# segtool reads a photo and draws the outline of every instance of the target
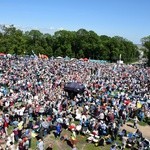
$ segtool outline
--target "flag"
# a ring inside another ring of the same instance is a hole
[[[38,56],[34,53],[33,49],[32,52],[34,56],[34,58],[38,59]]]

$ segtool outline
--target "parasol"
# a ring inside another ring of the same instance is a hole
[[[64,90],[68,92],[81,93],[83,93],[85,89],[85,86],[83,84],[76,82],[69,82],[64,86]]]

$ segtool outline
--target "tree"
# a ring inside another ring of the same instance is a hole
[[[101,44],[100,45],[101,49],[100,56],[101,54],[100,59],[105,60],[112,61],[112,60],[111,56],[112,58],[111,53],[111,46],[110,45],[111,37],[104,35],[102,35],[98,38],[100,38]]]
[[[44,38],[43,38],[45,45],[44,43],[44,47],[46,54],[46,55],[51,56],[53,56],[53,47],[52,49],[53,45],[53,39],[51,35],[49,34],[44,34]]]
[[[33,30],[29,31],[25,32],[25,33],[27,40],[27,44],[26,42],[27,46],[27,52],[28,54],[32,54],[33,49],[36,55],[37,53],[37,56],[40,52],[40,54],[44,54],[43,49],[44,51],[43,45],[43,41],[42,41],[44,37],[43,36],[43,35],[40,31],[36,30]]]
[[[142,43],[143,46],[146,47],[147,51],[148,50],[147,54],[148,62],[148,66],[150,66],[150,35],[141,39]]]
[[[45,34],[42,33],[38,30],[32,30],[24,32],[19,29],[18,29],[12,25],[7,27],[2,25],[0,27],[0,51],[6,53],[16,54],[21,55],[27,54],[29,55],[33,54],[32,51],[34,51],[37,55],[40,54],[45,54],[49,56],[60,56],[64,57],[66,56],[80,58],[84,58],[85,57],[95,59],[107,60],[113,62],[117,62],[115,61],[119,59],[119,55],[122,54],[122,58],[124,62],[128,63],[134,61],[138,59],[138,50],[136,46],[130,41],[119,36],[111,37],[104,35],[99,36],[93,31],[88,31],[85,29],[80,29],[77,31],[70,31],[64,30],[56,31],[53,36],[47,33]],[[143,38],[143,43],[148,50],[149,44],[149,38],[145,37],[147,38]]]
[[[19,55],[21,54],[25,47],[25,39],[23,37],[23,32],[21,30],[17,29],[12,25],[8,27],[4,26],[1,26],[1,31],[2,29],[1,35],[0,50],[1,48],[2,52],[14,54],[15,53]]]
[[[82,50],[84,55],[83,57],[88,57],[88,53],[87,50],[89,42],[88,44],[88,38],[89,34],[87,30],[83,29],[79,29],[76,33],[77,38],[76,39],[76,49],[77,47],[76,52],[76,57],[77,57],[81,56],[79,55],[79,51]]]
[[[74,38],[73,33],[69,31],[63,30],[59,30],[61,31],[56,31],[53,37],[54,41],[53,48],[55,52],[57,49],[57,52],[59,48],[60,49],[59,51],[61,50],[62,53],[60,54],[64,57],[67,56],[67,55],[71,57],[73,54],[72,49],[72,45]]]
[[[79,50],[78,57],[79,58],[83,58],[84,56],[83,50]]]
[[[62,52],[60,47],[55,50],[54,54],[55,58],[57,56],[62,56],[63,54],[63,52]]]

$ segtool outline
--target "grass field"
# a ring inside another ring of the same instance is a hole
[[[78,141],[76,145],[78,149],[79,150],[110,150],[111,145],[100,146],[96,146],[92,143],[89,143],[86,141],[87,137],[82,135],[77,135],[77,139]],[[72,149],[70,145],[68,145],[66,141],[61,141],[58,137],[56,140],[53,134],[51,134],[49,135],[44,139],[45,147],[47,147],[49,143],[52,143],[54,147],[54,150],[70,150]],[[68,137],[69,137],[71,133],[69,132],[71,131],[65,130],[64,129],[61,135],[68,135]],[[121,145],[121,140],[120,142],[117,138],[117,141],[114,141]],[[34,146],[36,145],[32,145],[32,149],[34,150],[35,148]],[[124,149],[127,150],[129,149]],[[34,141],[33,143],[35,143]]]
[[[55,138],[54,134],[52,133],[48,135],[44,138],[44,144],[46,149],[47,147],[51,142],[53,146],[53,149],[55,150],[71,150],[72,148],[72,147],[68,145],[66,141],[61,141],[60,138]],[[79,150],[110,150],[111,145],[99,146],[98,147],[93,144],[94,143],[89,143],[86,141],[87,137],[88,136],[84,136],[79,134],[78,136],[77,134],[77,141],[78,141],[76,145],[78,149]],[[36,150],[36,146],[37,142],[36,138],[32,138],[31,142],[31,146],[30,150]],[[61,132],[62,137],[64,135],[68,135],[66,136],[70,137],[71,133],[70,131],[63,129],[62,134]],[[10,134],[12,132],[13,128],[12,126],[9,126],[8,133]],[[114,143],[116,142],[117,143],[120,145],[121,145],[121,142],[118,138]],[[78,122],[73,122],[76,124],[78,124]],[[145,126],[145,124],[141,124],[143,123],[139,124]],[[127,150],[129,149],[124,149]]]

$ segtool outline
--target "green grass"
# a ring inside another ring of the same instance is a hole
[[[84,136],[79,134],[78,136],[77,134],[77,139],[78,141],[76,147],[77,145],[78,150],[110,150],[111,145],[100,146],[96,146],[92,143],[88,143],[87,140],[86,142],[87,136]],[[59,138],[55,139],[56,138],[52,135],[54,134],[49,134],[51,135],[48,135],[44,141],[45,147],[46,148],[47,148],[49,143],[52,143],[53,145],[53,149],[55,150],[71,150],[72,148],[68,145],[66,141],[63,142],[62,140],[61,142]],[[36,138],[32,138],[31,145],[31,147],[32,145],[31,150],[35,150],[36,148]],[[71,134],[70,131],[66,130],[63,130],[63,131],[62,135],[67,134],[69,136]],[[120,146],[121,144],[121,142],[118,138],[115,142],[119,144]],[[130,150],[126,148],[125,150]],[[61,146],[61,149],[60,148]]]
[[[13,126],[9,126],[8,129],[8,134],[10,135],[13,131],[14,127]]]
[[[77,137],[78,141],[77,146],[78,150],[110,150],[111,145],[100,146],[96,146],[92,143],[87,143],[86,140],[86,136],[78,135]],[[63,145],[62,150],[71,150],[71,147],[68,146],[67,143],[63,143]],[[56,145],[54,145],[54,150],[59,150],[59,147]],[[121,145],[121,141],[117,140],[116,142],[120,145]],[[55,142],[57,141],[58,142],[63,142],[58,139],[56,139]],[[126,148],[125,150],[130,150]]]
[[[86,140],[88,136],[83,136],[85,135],[78,134],[77,137],[77,141],[78,141],[76,145],[78,149],[79,150],[110,150],[111,145],[99,146],[95,146],[95,144],[93,143],[88,143]],[[56,150],[71,150],[72,148],[68,145],[66,141],[62,141],[58,138],[56,139],[53,134],[52,132],[51,134],[47,136],[44,140],[45,148],[47,148],[50,142],[51,143],[53,144],[53,149]],[[69,139],[71,135],[71,132],[67,130],[64,130],[64,128],[61,134],[61,136],[66,135],[67,135]],[[36,146],[36,140],[34,137],[32,140],[31,149],[34,150],[35,150]],[[117,141],[114,142],[119,143],[117,144],[121,145],[121,142],[118,138]],[[78,124],[78,121],[74,121],[73,123]],[[126,149],[124,150],[128,150],[130,149]]]
[[[32,138],[31,141],[31,149],[34,150],[36,149],[37,145],[36,146],[37,142],[36,138]]]
[[[86,144],[84,148],[84,150],[102,150],[103,148],[103,150],[110,150],[110,147],[108,148],[109,147],[105,147],[106,148],[104,149],[105,148],[103,147],[97,147],[92,144]]]
[[[74,123],[75,125],[79,125],[79,121],[75,120],[71,123]]]
[[[149,124],[148,123],[143,121],[141,121],[137,123],[141,126],[145,126]],[[133,120],[129,120],[128,122],[134,124],[134,121]]]
[[[79,134],[78,136],[77,134],[77,146],[78,150],[110,150],[111,145],[100,146],[96,146],[92,143],[88,143],[86,140],[88,136],[84,136]],[[52,132],[51,134],[47,136],[44,140],[45,149],[46,148],[47,148],[50,142],[51,143],[53,144],[53,149],[56,150],[71,150],[72,148],[68,145],[66,141],[60,141],[60,140],[58,137],[56,140],[54,136]],[[29,150],[34,150],[36,149],[36,145],[37,141],[36,138],[32,138],[31,143],[31,149]],[[71,135],[71,132],[67,130],[64,130],[64,128],[61,134],[62,135],[68,135],[69,139]],[[8,131],[9,135],[13,130],[13,127],[11,126],[9,126]],[[120,146],[121,144],[121,142],[118,138],[115,142],[119,144]],[[139,125],[145,126],[143,125],[148,125],[144,122],[140,122],[142,123]],[[73,123],[78,124],[78,121],[74,121]],[[125,150],[130,150],[126,148]],[[128,122],[132,122],[132,123],[134,122],[130,121]]]
[[[139,125],[144,126],[148,125],[146,122],[142,121],[138,123]]]

